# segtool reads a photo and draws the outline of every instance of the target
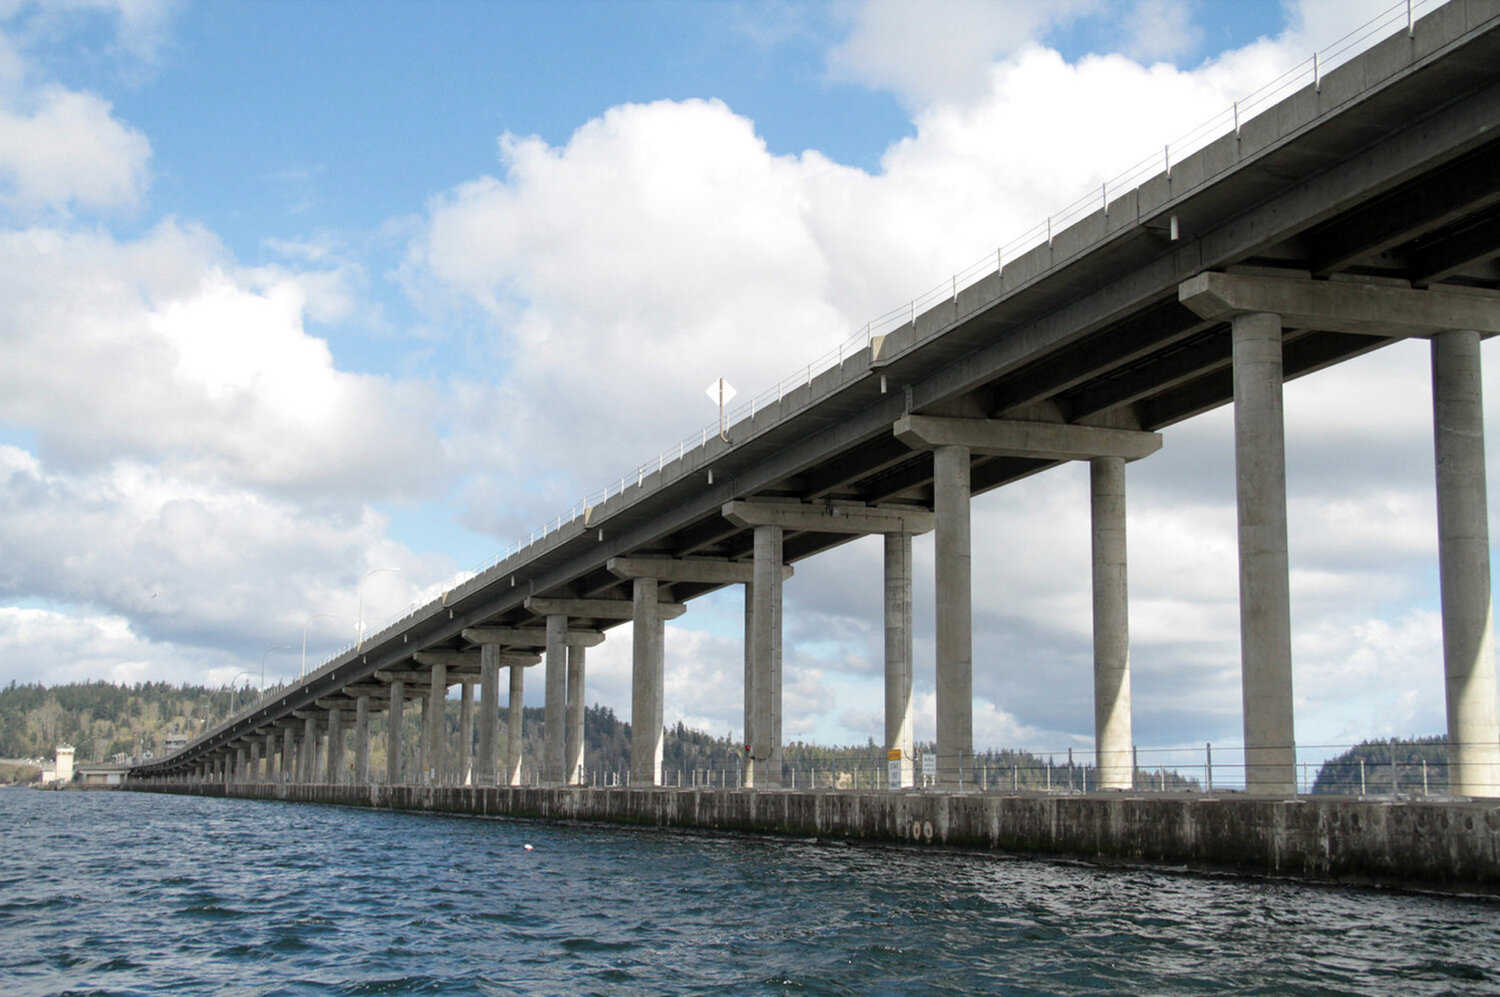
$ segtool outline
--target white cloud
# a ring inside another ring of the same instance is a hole
[[[15,447],[0,446],[0,598],[37,598],[125,618],[143,638],[168,644],[258,651],[275,644],[298,644],[306,617],[320,611],[338,617],[311,629],[314,652],[354,638],[360,576],[370,567],[394,566],[402,573],[373,575],[363,589],[367,631],[405,610],[452,570],[442,559],[416,555],[385,538],[385,522],[367,510],[321,511],[215,483],[175,478],[149,466],[122,462],[94,475],[49,473],[35,457]],[[281,673],[296,667],[283,657]]]
[[[319,499],[354,496],[367,500],[426,494],[443,485],[448,473],[446,453],[435,431],[435,397],[425,385],[338,371],[325,343],[305,332],[303,315],[310,307],[337,308],[339,282],[327,274],[240,270],[227,261],[216,240],[202,229],[166,221],[136,241],[119,242],[104,234],[41,228],[0,231],[0,418],[32,427],[46,450],[69,465],[94,467],[124,458],[169,462],[180,476],[221,479]]]
[[[5,100],[5,91],[0,88],[0,207],[28,215],[51,209],[66,213],[78,210],[112,210],[137,207],[149,182],[150,144],[144,136],[113,118],[110,104],[96,96],[49,85],[24,101]]]
[[[1141,0],[1120,23],[1126,34],[1120,48],[1124,54],[1140,62],[1168,60],[1185,55],[1193,50],[1200,40],[1203,31],[1191,21],[1193,9],[1188,0]]]
[[[125,617],[0,606],[0,679],[22,683],[40,682],[47,685],[103,680],[118,683],[204,681],[207,670],[232,668],[236,661],[230,653],[209,648],[154,643],[135,632]]]
[[[936,4],[916,4],[895,0],[868,0],[856,8],[849,37],[829,53],[829,67],[834,77],[892,90],[913,108],[940,102],[962,104],[983,96],[989,67],[1039,36],[1048,28],[1098,4],[1093,0],[1057,0],[1044,4],[1019,0],[952,0]]]

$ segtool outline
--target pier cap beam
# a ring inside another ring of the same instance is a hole
[[[1204,271],[1179,285],[1179,302],[1202,318],[1210,320],[1227,320],[1237,314],[1266,313],[1279,315],[1284,328],[1305,328],[1389,338],[1429,336],[1448,329],[1469,329],[1486,336],[1500,333],[1500,295],[1476,290],[1437,289],[1419,290],[1406,287],[1347,280],[1324,280]]]
[[[606,562],[606,569],[620,579],[653,578],[662,582],[722,585],[735,584],[747,584],[753,582],[754,568],[752,563],[696,558],[613,557]],[[794,568],[784,565],[783,578],[791,578]]]
[[[720,512],[726,520],[738,527],[777,526],[789,531],[861,535],[895,533],[922,534],[932,530],[934,520],[932,511],[913,506],[871,506],[852,504],[823,503],[761,502],[737,500],[726,503]]]
[[[540,616],[562,615],[574,618],[628,620],[634,618],[633,600],[557,598],[532,597],[525,600],[524,609]],[[660,619],[674,619],[686,613],[686,606],[681,603],[662,602],[657,604],[656,612]]]
[[[432,651],[421,651],[414,653],[413,660],[419,665],[430,667],[440,665],[450,670],[457,669],[459,674],[476,673],[480,665],[480,654],[476,651],[436,650]]]
[[[464,640],[476,645],[493,644],[511,647],[542,648],[546,643],[546,631],[542,628],[527,628],[480,626],[462,629],[461,635]],[[605,638],[604,634],[595,630],[568,629],[565,642],[570,646],[592,647],[601,644]],[[539,662],[540,658],[536,655],[518,654],[514,657],[528,659],[523,661],[507,661],[502,659],[502,664],[514,664],[531,665]]]
[[[926,449],[947,446],[963,446],[972,454],[1059,460],[1087,460],[1100,457],[1117,457],[1131,462],[1155,453],[1163,445],[1160,433],[1038,421],[973,419],[908,414],[897,420],[892,430],[899,440],[914,449]]]

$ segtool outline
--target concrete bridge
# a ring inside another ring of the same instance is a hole
[[[130,775],[142,789],[245,783],[444,786],[462,769],[474,787],[514,785],[520,774],[521,695],[528,668],[545,663],[545,746],[538,762],[544,783],[563,787],[582,778],[586,651],[624,621],[632,621],[632,784],[660,786],[663,742],[663,622],[687,612],[694,598],[730,585],[745,591],[745,785],[779,789],[782,769],[782,584],[795,563],[863,535],[882,534],[885,545],[885,744],[899,762],[891,788],[912,784],[912,536],[935,532],[938,780],[942,788],[960,790],[973,780],[970,497],[1073,460],[1091,465],[1096,744],[1100,789],[1133,788],[1126,565],[1126,465],[1158,450],[1162,428],[1232,402],[1239,516],[1244,738],[1248,794],[1296,794],[1282,403],[1283,383],[1412,336],[1431,341],[1446,699],[1454,794],[1500,797],[1499,739],[1478,344],[1500,328],[1500,5],[1456,0],[1289,96],[1133,189],[1108,192],[1098,210],[944,300],[729,428],[728,440],[710,438],[271,698]],[[427,703],[419,772],[402,769],[401,718]],[[452,685],[462,684],[461,744],[449,744],[440,709]],[[370,733],[385,728],[390,743],[384,775],[370,772]],[[500,710],[509,710],[509,745],[499,744]]]

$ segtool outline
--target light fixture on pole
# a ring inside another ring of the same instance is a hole
[[[230,684],[231,690],[231,705],[230,714],[231,718],[236,712],[237,692],[237,683],[240,677],[244,677],[248,680],[253,679],[253,674],[247,671],[242,670],[235,675]]]
[[[363,584],[366,579],[375,573],[384,572],[399,572],[400,568],[388,567],[377,567],[369,570],[363,575],[358,586],[359,600],[356,651],[362,649],[363,635]]]
[[[302,639],[302,653],[301,670],[298,679],[305,678],[306,672],[306,653],[307,633],[308,625],[314,620],[320,618],[337,618],[333,614],[319,613],[308,617],[304,623]]]
[[[262,657],[261,674],[259,693],[259,697],[263,702],[265,689],[265,664],[267,656],[273,651],[284,650],[290,650],[290,647],[282,645],[277,645],[272,647],[267,648]]]
[[[722,376],[708,386],[706,393],[710,400],[716,402],[719,410],[719,436],[724,442],[728,443],[725,408],[735,395],[736,391]]]

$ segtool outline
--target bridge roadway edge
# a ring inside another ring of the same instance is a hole
[[[1366,885],[1500,896],[1500,801],[1399,801],[1345,797],[1262,798],[1239,795],[1104,793],[973,793],[857,791],[763,791],[709,788],[467,787],[301,784],[208,784],[127,784],[127,790],[362,807],[382,810],[633,825],[726,834],[779,835],[859,844],[934,847],[1120,865],[1295,879],[1312,883]]]

